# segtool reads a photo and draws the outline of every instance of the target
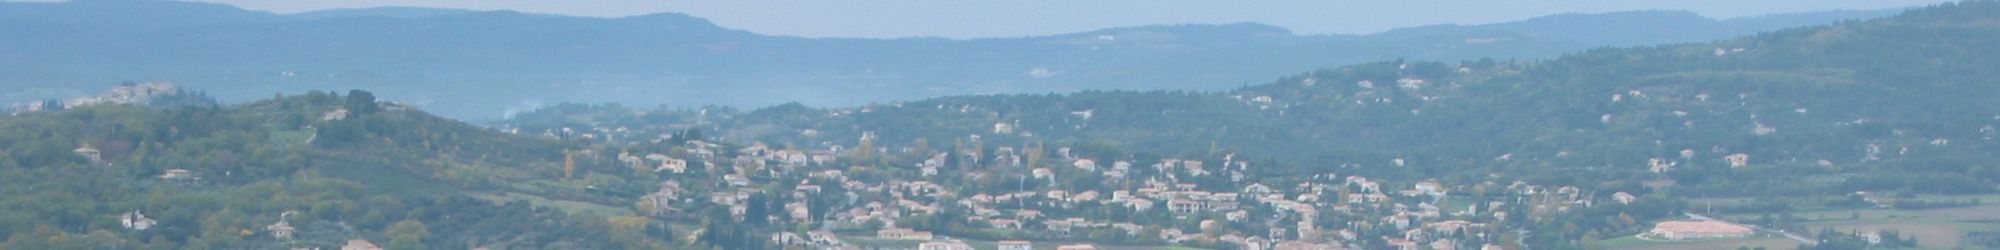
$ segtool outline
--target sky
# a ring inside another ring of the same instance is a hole
[[[1771,14],[1835,10],[1861,10],[1919,6],[1948,1],[1944,0],[1481,0],[1311,0],[1304,1],[1248,0],[813,0],[347,0],[195,0],[229,4],[248,9],[287,13],[329,9],[402,6],[497,10],[602,17],[616,17],[675,11],[707,19],[723,26],[766,34],[814,37],[946,37],[955,38],[1012,37],[1079,32],[1106,28],[1164,24],[1259,22],[1284,27],[1301,34],[1366,34],[1396,28],[1438,24],[1480,24],[1510,21],[1563,13],[1596,13],[1637,10],[1687,10],[1717,19]]]

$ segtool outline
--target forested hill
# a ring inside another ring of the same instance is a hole
[[[1645,221],[1675,216],[1689,194],[1707,197],[1787,196],[1838,197],[1861,190],[1909,193],[1992,193],[2000,176],[2000,99],[2000,71],[2000,1],[1975,1],[1916,9],[1892,17],[1781,31],[1709,43],[1590,50],[1544,61],[1391,61],[1326,69],[1227,91],[1082,91],[1077,93],[963,96],[828,109],[791,104],[746,111],[723,107],[635,109],[614,105],[561,105],[523,114],[489,129],[431,115],[408,104],[378,101],[370,91],[314,92],[225,106],[182,91],[102,96],[117,101],[44,103],[41,110],[0,116],[0,120],[0,249],[197,249],[330,248],[370,241],[392,249],[487,247],[505,249],[761,249],[767,237],[808,230],[810,223],[772,223],[855,206],[860,197],[920,208],[951,201],[905,201],[902,188],[969,194],[1030,191],[1022,182],[1045,152],[1074,165],[1049,172],[1049,184],[1089,190],[1135,190],[1138,180],[1107,182],[1084,159],[1124,162],[1146,174],[1145,164],[1172,161],[1219,162],[1224,173],[1188,175],[1185,186],[1244,191],[1242,183],[1308,183],[1308,177],[1379,179],[1388,182],[1469,183],[1472,204],[1495,197],[1478,188],[1541,185],[1574,196],[1610,197],[1609,192],[1636,192],[1640,203],[1582,208],[1588,215],[1530,218],[1527,204],[1508,206],[1515,215],[1489,232],[1516,232],[1512,243],[1543,247],[1591,243],[1585,231],[1639,231],[1637,221],[1608,219],[1629,207]],[[897,223],[954,237],[1001,238],[964,227],[961,206],[943,205],[942,211]],[[1025,169],[978,165],[989,156],[1027,158]],[[1401,230],[1381,227],[1355,244],[1378,246]],[[1143,217],[1123,216],[1127,222],[1174,223],[1164,208]],[[817,172],[782,172],[783,164],[809,165]],[[1198,220],[1179,220],[1180,225],[1154,225],[1194,230]],[[877,232],[860,222],[842,234]],[[204,22],[234,18],[216,15],[190,21]],[[851,174],[839,185],[816,185]],[[1111,236],[1111,241],[1159,239]]]
[[[1821,12],[1716,20],[1685,12],[1657,11],[1559,15],[1501,24],[1432,26],[1367,35],[1306,35],[1263,24],[1169,25],[1120,28],[1033,37],[966,39],[918,38],[883,39],[811,38],[759,34],[722,27],[697,17],[668,13],[615,18],[595,18],[509,12],[403,8],[340,10],[282,15],[215,4],[157,0],[75,0],[56,3],[0,1],[0,104],[64,98],[127,80],[171,82],[210,92],[226,102],[250,101],[277,92],[292,93],[328,89],[369,89],[454,118],[489,119],[544,103],[575,101],[684,105],[712,104],[758,106],[794,101],[823,105],[851,105],[880,100],[909,100],[948,95],[1059,92],[1093,89],[1226,89],[1315,68],[1386,59],[1543,58],[1600,46],[1699,42],[1784,28],[1885,15],[1895,10]]]
[[[1455,62],[1405,61],[1372,63],[1322,70],[1226,92],[1174,91],[1088,91],[1064,94],[962,96],[822,110],[794,104],[739,113],[725,108],[636,110],[615,106],[560,106],[518,116],[509,123],[530,132],[562,127],[621,127],[661,133],[696,127],[737,140],[789,145],[851,145],[868,133],[880,144],[949,146],[953,142],[1014,146],[1039,142],[1097,152],[1098,158],[1199,157],[1231,153],[1272,166],[1258,170],[1277,176],[1341,169],[1393,176],[1480,179],[1491,173],[1583,184],[1606,180],[1676,180],[1687,190],[1717,195],[1761,193],[1830,193],[1903,188],[1942,193],[1991,191],[2000,173],[1996,124],[2000,124],[2000,85],[1990,67],[2000,60],[2000,2],[1976,1],[1918,9],[1887,18],[1794,29],[1709,43],[1590,50],[1540,62],[1477,60]]]
[[[0,205],[0,235],[6,235],[3,249],[238,249],[337,248],[359,239],[394,249],[458,249],[478,247],[545,249],[663,249],[671,237],[641,235],[647,232],[664,235],[663,224],[607,224],[622,213],[586,213],[550,206],[549,199],[579,204],[610,203],[582,188],[550,188],[563,175],[564,153],[577,145],[544,139],[512,136],[437,117],[400,105],[375,102],[369,92],[356,91],[346,95],[317,92],[230,106],[198,105],[150,108],[134,104],[102,104],[0,117]],[[592,158],[569,163],[591,166]]]

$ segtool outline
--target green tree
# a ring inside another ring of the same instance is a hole
[[[427,249],[423,239],[429,237],[430,233],[426,225],[421,221],[414,219],[407,219],[397,223],[386,229],[385,234],[391,238],[388,248],[395,249]]]
[[[376,99],[371,92],[357,89],[350,91],[346,99],[345,106],[350,112],[356,115],[361,115],[372,114],[378,111],[379,107],[376,103]]]
[[[862,223],[861,226],[862,230],[870,232],[882,229],[886,225],[883,221],[874,218],[870,218]]]

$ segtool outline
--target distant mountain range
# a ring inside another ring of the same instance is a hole
[[[1233,244],[1211,234],[1246,235],[1326,229],[1338,232],[1275,237],[1375,250],[1416,243],[1395,238],[1419,232],[1434,246],[1506,245],[1507,249],[1585,249],[1623,240],[1687,213],[1717,211],[1741,224],[1760,214],[1778,214],[1757,228],[1821,227],[1819,247],[1864,249],[1866,245],[1825,227],[1904,222],[1912,217],[1823,218],[1849,211],[1949,212],[1916,221],[1954,226],[1993,217],[1980,199],[2000,189],[2000,75],[2000,1],[1971,1],[1914,9],[1889,17],[1696,43],[1594,49],[1532,62],[1389,60],[1318,70],[1227,90],[1082,91],[1077,93],[966,95],[821,109],[793,103],[751,110],[561,104],[482,127],[378,99],[371,91],[307,92],[223,105],[168,84],[121,84],[107,94],[42,105],[43,111],[0,116],[0,234],[0,249],[275,249],[386,246],[390,249],[770,249],[802,227],[855,245],[917,242],[876,237],[888,219],[899,229],[966,241],[1013,239],[1154,248]],[[500,13],[417,15],[262,21],[217,26],[135,22],[119,29],[211,30],[357,20],[380,22],[491,15],[530,20],[598,20]],[[1213,35],[1259,29],[1253,26],[1188,26],[1103,31],[1127,43],[1140,33]],[[31,25],[0,19],[0,25],[44,28],[42,36],[93,36],[50,21]],[[513,93],[478,85],[457,91],[415,94],[461,98]],[[976,44],[1067,39],[1060,36],[1014,40],[887,40],[906,43]],[[124,42],[164,47],[179,40],[248,40],[220,34]],[[189,9],[188,22],[231,23],[229,13]],[[283,62],[186,59],[189,68]],[[0,18],[75,19],[55,10],[27,16],[10,6]],[[444,56],[502,45],[456,40]],[[347,29],[386,32],[423,27],[357,25],[288,35]],[[197,55],[232,51],[220,46],[179,48],[163,54]],[[1179,244],[1151,240],[1211,223]],[[781,38],[819,43],[875,44],[883,40]],[[109,47],[51,61],[147,49]],[[1024,213],[1038,217],[1024,227],[992,227]],[[1926,248],[1993,247],[1983,242],[1925,243]],[[1145,201],[1160,200],[1166,207],[1143,209],[1105,200]],[[6,58],[56,53],[6,46]],[[445,64],[411,59],[369,69]],[[134,65],[104,61],[99,70],[113,75]],[[389,79],[405,76],[354,70],[337,73]],[[419,91],[448,81],[388,86]],[[278,87],[340,87],[294,80]],[[1173,40],[1187,45],[1252,39]],[[355,45],[356,53],[407,52]],[[264,40],[311,41],[315,38],[268,35]],[[685,92],[662,96],[693,99],[717,97]],[[689,72],[728,66],[689,63]],[[397,36],[377,45],[421,42]],[[479,67],[484,74],[529,74]],[[431,107],[477,107],[439,101]],[[505,43],[545,43],[520,37]]]
[[[908,38],[898,39],[808,38],[766,35],[721,27],[699,18],[678,14],[659,14],[614,18],[593,18],[507,12],[396,7],[324,11],[283,15],[213,4],[138,0],[80,0],[57,3],[0,3],[0,102],[17,103],[94,93],[127,81],[166,81],[207,92],[225,101],[241,101],[309,90],[371,89],[431,111],[458,118],[486,119],[552,102],[613,102],[633,104],[760,106],[795,101],[813,105],[844,105],[967,94],[1070,92],[1091,89],[1174,89],[1219,90],[1268,81],[1275,76],[1359,62],[1393,59],[1457,60],[1483,58],[1542,59],[1591,48],[1707,41],[1785,28],[1891,15],[1897,10],[1821,12],[1716,20],[1685,12],[1657,11],[1556,15],[1500,24],[1426,26],[1366,35],[1304,35],[1264,24],[1170,25],[1121,28],[1049,36],[977,39]]]

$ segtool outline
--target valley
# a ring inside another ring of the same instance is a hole
[[[0,127],[0,249],[975,249],[2000,249],[2000,159],[1999,71],[2000,1],[1968,1],[1912,9],[1881,18],[1778,30],[1716,41],[1598,48],[1528,61],[1448,56],[1418,59],[1376,58],[1319,70],[1264,64],[1236,65],[1293,75],[1237,88],[1116,89],[1097,85],[1022,93],[966,93],[849,105],[774,104],[761,107],[622,103],[620,98],[563,101],[490,120],[455,119],[414,97],[423,87],[280,93],[243,102],[222,101],[202,88],[150,82],[121,84],[104,93],[12,105]],[[396,21],[332,16],[305,22]],[[1211,78],[1164,74],[1167,79],[1236,84]],[[517,13],[474,13],[457,18],[516,18]],[[1230,34],[1233,27],[1173,27]],[[761,94],[790,91],[732,84]],[[1251,53],[1238,60],[1287,61]],[[995,42],[912,39],[911,43]],[[759,100],[788,100],[778,93]]]

